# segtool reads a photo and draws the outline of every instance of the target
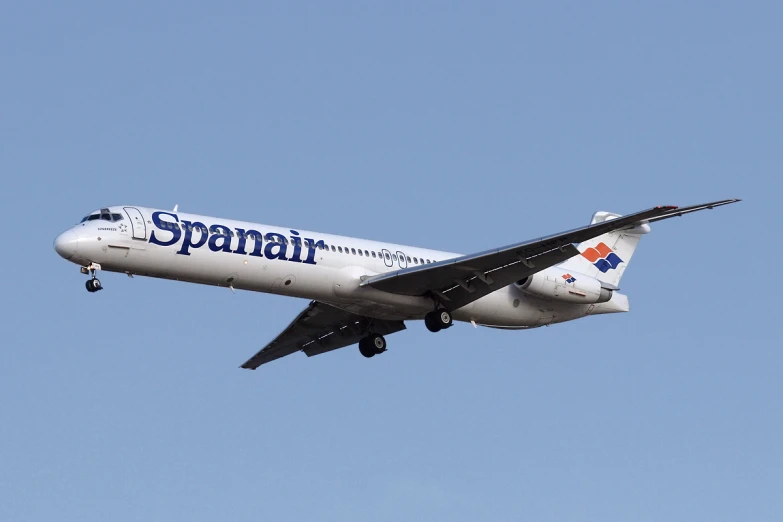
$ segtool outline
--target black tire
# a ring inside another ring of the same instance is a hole
[[[453,323],[453,320],[449,311],[445,309],[439,309],[429,313],[425,317],[425,326],[432,332],[436,332],[451,327]]]
[[[90,280],[87,280],[85,286],[88,292],[92,293],[95,292],[92,282],[91,278]]]
[[[429,331],[435,333],[440,332],[441,328],[435,316],[435,312],[431,312],[426,314],[424,319],[425,325]]]
[[[364,357],[369,358],[373,357],[376,353],[370,341],[369,337],[363,337],[359,342],[359,351]]]

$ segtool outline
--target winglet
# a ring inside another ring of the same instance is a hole
[[[175,204],[173,211],[173,212],[177,212],[178,210],[178,204]]]

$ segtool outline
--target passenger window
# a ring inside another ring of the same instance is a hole
[[[418,264],[418,260],[414,255],[413,259],[414,263]]]
[[[351,248],[351,252],[353,255],[357,255],[356,254],[355,248]]]
[[[358,254],[361,256],[363,256],[363,253],[361,249],[358,251]]]
[[[339,253],[343,253],[342,247],[340,246],[336,247],[338,248]]]
[[[411,261],[411,260],[410,256],[406,256],[406,259],[409,264]]]
[[[334,251],[336,250],[334,245],[331,245],[330,248],[332,252],[336,252]]]
[[[375,251],[372,251],[372,257],[375,258],[376,258],[376,254]]]
[[[392,259],[395,263],[397,260],[397,258],[396,254],[392,254]]]
[[[391,258],[389,253],[387,253],[389,252],[385,253],[385,256],[387,260],[390,260]]]

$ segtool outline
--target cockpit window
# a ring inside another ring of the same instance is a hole
[[[87,221],[100,220],[108,221],[113,222],[117,222],[123,220],[123,217],[121,213],[110,213],[107,209],[103,209],[99,212],[86,215],[79,223],[83,223]]]

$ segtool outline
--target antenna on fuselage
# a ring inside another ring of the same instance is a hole
[[[173,211],[173,212],[177,212],[178,208],[178,204],[175,204]]]

